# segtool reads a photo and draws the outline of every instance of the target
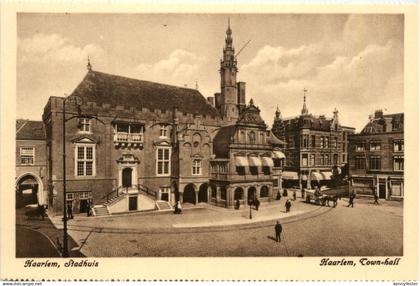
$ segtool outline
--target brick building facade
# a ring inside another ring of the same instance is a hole
[[[176,202],[196,204],[203,202],[232,208],[236,200],[247,201],[250,196],[270,200],[279,186],[283,158],[280,154],[283,142],[272,137],[260,115],[259,110],[252,102],[245,104],[245,82],[236,82],[237,64],[230,25],[227,30],[222,59],[220,63],[221,91],[212,98],[205,99],[198,90],[132,79],[95,71],[88,62],[88,73],[68,98],[81,98],[82,104],[78,106],[66,101],[66,133],[63,140],[63,103],[65,99],[60,97],[51,97],[44,109],[43,120],[45,126],[48,169],[48,195],[50,209],[60,215],[63,208],[63,186],[62,149],[64,143],[67,151],[66,166],[67,195],[66,203],[75,213],[87,211],[88,205],[95,205],[94,211],[98,214],[112,213],[159,208],[168,208]]]
[[[283,119],[279,110],[276,111],[272,132],[279,138],[286,142],[285,154],[286,158],[285,170],[283,173],[283,183],[285,187],[309,188],[315,185],[324,185],[331,181],[333,172],[341,172],[346,168],[348,143],[347,141],[348,135],[354,133],[354,128],[342,126],[339,121],[338,115],[338,111],[334,110],[332,119],[324,116],[315,116],[309,113],[306,103],[306,96],[304,96],[304,101],[302,110],[299,116],[287,119]]]
[[[15,174],[16,203],[18,207],[27,204],[34,204],[47,205],[47,180],[46,157],[46,148],[45,133],[43,123],[39,121],[22,120],[20,119],[16,121],[16,176]]]
[[[359,134],[349,136],[350,147],[349,152],[349,171],[351,178],[350,184],[351,190],[359,194],[372,196],[376,192],[380,198],[389,199],[402,199],[404,194],[404,114],[402,113],[385,115],[381,110],[377,110],[374,115]]]

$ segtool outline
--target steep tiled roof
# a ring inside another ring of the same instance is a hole
[[[302,127],[309,128],[313,130],[326,131],[330,131],[331,127],[332,119],[328,118],[324,116],[316,116],[309,114],[284,120],[284,124],[286,129],[286,131],[295,130],[296,130]]]
[[[32,121],[28,120],[18,119],[16,122],[16,139],[19,140],[43,140],[45,139],[45,135],[44,126],[42,121]]]
[[[404,131],[404,113],[391,114],[383,115],[381,112],[380,116],[375,117],[370,119],[370,120],[365,126],[360,133],[363,134],[381,133],[388,132],[400,132]]]
[[[194,89],[185,88],[134,79],[104,73],[90,70],[82,81],[74,91],[72,95],[77,95],[83,98],[84,102],[95,102],[99,104],[107,103],[116,106],[116,105],[131,106],[139,108],[158,109],[171,111],[175,106],[181,112],[211,116],[219,116],[218,111],[207,102],[200,92]]]
[[[231,125],[229,126],[221,127],[215,137],[213,141],[213,145],[214,153],[216,156],[216,158],[227,158],[228,156],[228,146],[230,142],[232,136],[235,134],[236,130],[236,126],[235,125]]]

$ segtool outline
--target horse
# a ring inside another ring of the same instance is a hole
[[[324,195],[321,199],[321,205],[324,206],[325,206],[325,205],[329,207],[330,206],[329,203],[331,200],[333,203],[333,207],[334,209],[337,205],[337,201],[339,198],[339,196],[337,195],[332,196],[330,195]]]

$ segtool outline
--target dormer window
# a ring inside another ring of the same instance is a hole
[[[82,132],[91,132],[91,119],[89,118],[80,118],[79,121],[79,130]]]
[[[166,125],[160,125],[160,137],[167,137],[168,132],[167,127]]]

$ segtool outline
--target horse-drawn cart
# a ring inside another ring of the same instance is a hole
[[[331,195],[326,193],[324,193],[330,189],[327,188],[321,188],[321,190],[307,189],[305,191],[305,198],[306,203],[310,203],[312,202],[319,205],[323,206],[327,205],[328,207],[330,201],[333,202],[333,207],[336,207],[339,196],[337,195]]]

